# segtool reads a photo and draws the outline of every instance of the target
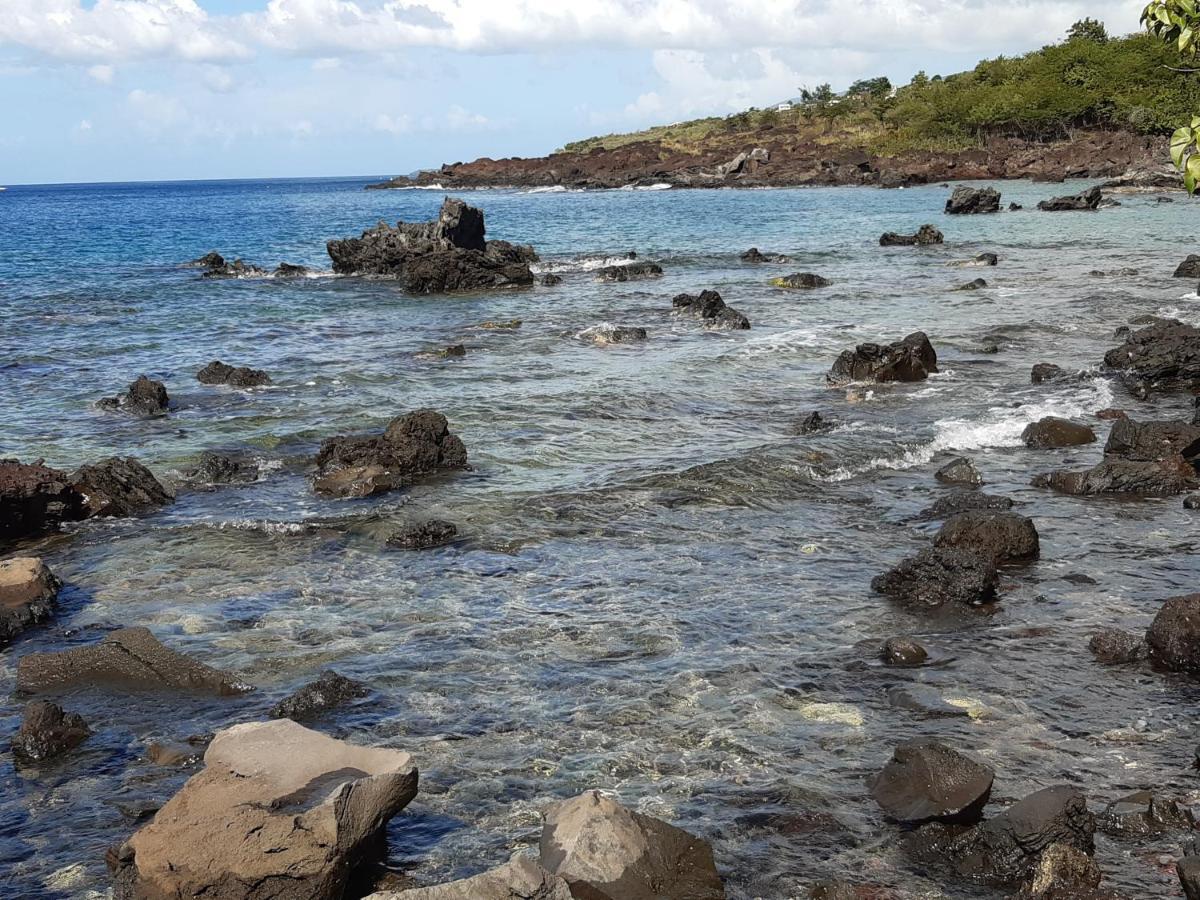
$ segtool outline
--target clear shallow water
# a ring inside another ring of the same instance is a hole
[[[249,449],[269,465],[258,484],[182,494],[175,505],[144,520],[90,523],[37,547],[67,584],[57,621],[0,652],[0,735],[16,729],[21,705],[10,695],[20,654],[96,640],[106,627],[144,623],[170,645],[247,676],[261,691],[235,700],[78,694],[64,700],[99,732],[74,758],[39,770],[16,770],[0,748],[0,864],[6,897],[83,897],[108,888],[102,852],[138,827],[120,808],[167,798],[188,775],[145,762],[145,746],[253,719],[326,666],[371,683],[376,697],[317,726],[356,741],[409,749],[423,772],[420,797],[392,826],[392,863],[423,883],[473,873],[536,839],[540,807],[593,785],[710,838],[732,897],[798,897],[824,876],[860,876],[912,897],[973,896],[972,889],[912,870],[861,783],[902,739],[934,735],[985,756],[998,770],[994,807],[1062,780],[1083,785],[1096,806],[1143,786],[1192,797],[1195,684],[1134,669],[1104,669],[1091,662],[1086,637],[1100,625],[1145,626],[1163,597],[1195,589],[1194,520],[1176,500],[1125,502],[1061,497],[1027,486],[1034,472],[1098,459],[1101,445],[1044,453],[1019,446],[1023,425],[1049,413],[1084,419],[1113,404],[1146,419],[1184,412],[1190,397],[1138,405],[1105,380],[1030,386],[1033,362],[1094,368],[1118,325],[1147,312],[1200,321],[1193,285],[1169,277],[1194,226],[1196,205],[1135,196],[1097,214],[1040,214],[1035,201],[1077,186],[1005,184],[1002,193],[1027,211],[980,217],[943,217],[946,189],[466,194],[486,212],[490,236],[534,244],[563,285],[472,297],[408,298],[389,283],[344,279],[205,281],[177,264],[213,249],[269,267],[283,260],[325,268],[324,241],[388,220],[433,216],[440,192],[362,190],[363,180],[14,187],[0,195],[0,453],[67,467],[114,453],[136,455],[166,479],[207,448]],[[999,612],[962,625],[912,618],[869,591],[869,578],[926,544],[937,524],[909,520],[944,491],[931,473],[957,452],[974,456],[992,492],[1013,495],[1042,532],[1042,560],[1010,572]],[[474,471],[366,502],[331,502],[310,492],[305,464],[324,436],[370,428],[421,405],[442,409],[468,446]],[[927,330],[944,373],[920,385],[875,388],[866,399],[824,386],[823,375],[842,348]],[[1102,838],[1098,858],[1111,883],[1140,898],[1177,895],[1156,856],[1178,850],[1178,837],[1123,846]],[[178,408],[165,420],[140,422],[91,408],[142,372],[165,381]],[[710,333],[669,313],[673,294],[712,286],[753,321],[750,332]],[[397,525],[431,516],[458,522],[462,543],[426,553],[387,552],[382,542]],[[939,664],[916,671],[885,670],[861,644],[898,633],[919,635]],[[889,705],[888,687],[929,684],[977,716],[934,720]],[[211,358],[267,369],[276,384],[255,392],[200,386],[193,374]],[[599,285],[589,271],[605,256],[633,249],[666,268],[658,281]],[[646,326],[646,345],[598,348],[575,336],[600,321]],[[945,247],[879,249],[877,235],[931,221],[947,234]],[[822,292],[780,292],[767,279],[801,269],[835,281]],[[796,437],[792,426],[814,408],[844,423],[830,434]],[[749,246],[794,255],[795,266],[746,266],[736,257]],[[987,249],[1002,257],[997,269],[948,267]],[[422,354],[461,341],[469,356],[443,361]],[[481,321],[522,319],[516,332],[479,330]],[[1088,271],[1124,267],[1140,275],[1096,279]],[[981,275],[991,286],[975,293],[950,289]]]

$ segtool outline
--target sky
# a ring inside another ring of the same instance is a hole
[[[0,184],[214,178],[403,174],[453,161],[549,153],[572,140],[771,104],[825,82],[842,89],[857,78],[885,75],[902,85],[918,70],[944,74],[969,68],[981,58],[1025,52],[1061,38],[1071,23],[1085,16],[1100,18],[1114,35],[1137,30],[1142,0],[769,0],[113,0],[0,0]]]

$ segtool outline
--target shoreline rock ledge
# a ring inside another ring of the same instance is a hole
[[[446,197],[436,220],[420,223],[398,222],[394,227],[382,222],[358,237],[329,240],[327,248],[335,273],[343,275],[364,275],[398,279],[407,291],[420,294],[463,292],[532,285],[534,279],[529,264],[538,258],[532,247],[515,245],[503,240],[485,240],[484,212],[458,199]]]
[[[219,900],[259,898],[304,898],[308,900],[341,900],[354,868],[379,856],[384,848],[384,826],[416,796],[419,776],[405,751],[351,745],[284,719],[235,725],[218,733],[204,755],[205,768],[188,780],[152,821],[107,856],[113,876],[115,900],[155,900],[201,896]]]

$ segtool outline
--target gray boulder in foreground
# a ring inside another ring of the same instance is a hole
[[[115,900],[157,900],[161,898],[203,897],[209,900],[342,900],[353,869],[383,850],[382,829],[417,794],[418,774],[403,751],[351,745],[284,719],[235,725],[218,733],[204,755],[205,769],[189,779],[148,824],[110,854]]]

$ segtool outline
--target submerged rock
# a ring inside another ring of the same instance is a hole
[[[881,246],[903,246],[940,244],[944,243],[944,236],[937,228],[930,224],[921,226],[913,235],[904,235],[893,232],[888,232],[881,235],[879,242]]]
[[[227,696],[249,692],[254,688],[232,676],[212,668],[164,646],[145,627],[128,627],[114,631],[96,643],[57,652],[37,652],[24,655],[17,662],[16,688],[19,692],[38,693],[81,685],[108,685],[136,689],[164,689]]]
[[[1101,629],[1089,639],[1089,649],[1098,662],[1105,664],[1123,664],[1137,661],[1147,654],[1147,646],[1144,638],[1116,628]]]
[[[370,689],[367,685],[341,675],[331,670],[324,670],[315,681],[301,688],[272,707],[269,714],[271,718],[284,718],[300,721],[314,718],[330,710],[370,694]]]
[[[1060,417],[1048,416],[1026,426],[1022,434],[1022,441],[1028,447],[1036,449],[1056,449],[1096,442],[1096,433],[1089,427]]]
[[[540,284],[544,286],[555,286],[561,284],[563,280],[561,276],[555,273],[544,273],[540,279]]]
[[[974,486],[983,485],[983,477],[971,459],[959,456],[935,471],[935,478],[941,483]]]
[[[916,610],[936,610],[949,607],[977,607],[992,603],[996,598],[997,574],[995,566],[989,559],[972,552],[944,547],[923,550],[914,557],[907,558],[886,573],[875,577],[871,583],[872,589]]]
[[[1167,599],[1157,613],[1146,635],[1150,659],[1156,666],[1168,670],[1200,675],[1200,592]]]
[[[37,700],[26,704],[21,725],[12,741],[12,752],[19,760],[39,762],[63,755],[84,742],[92,733],[84,719],[76,713],[65,712],[62,707],[49,701]]]
[[[923,665],[928,658],[928,654],[924,647],[910,638],[894,637],[886,640],[881,648],[880,656],[887,665],[908,667]]]
[[[909,825],[918,825],[934,821],[962,824],[972,824],[979,821],[990,794],[995,772],[989,767],[936,741],[928,740],[913,740],[902,743],[895,748],[892,760],[879,773],[867,780],[871,796],[890,818]]]
[[[1014,513],[988,510],[972,510],[956,514],[947,520],[935,538],[935,546],[966,550],[991,558],[994,563],[1036,559],[1039,554],[1039,536],[1031,519]]]
[[[704,290],[698,295],[683,293],[675,296],[672,301],[673,308],[678,311],[692,314],[702,319],[706,326],[741,330],[750,329],[750,322],[744,314],[726,305],[718,292],[711,290]]]
[[[317,456],[318,475],[313,487],[319,492],[344,497],[363,497],[400,488],[416,477],[442,471],[467,469],[467,452],[462,440],[450,432],[446,417],[432,409],[423,409],[394,418],[381,437],[335,437],[324,441]]]
[[[774,286],[782,288],[799,289],[811,289],[829,286],[832,282],[820,276],[812,273],[796,273],[772,279],[770,283]]]
[[[248,263],[241,259],[236,259],[230,262],[214,251],[197,260],[193,261],[192,265],[201,267],[205,270],[200,277],[212,279],[232,279],[266,277],[268,274],[266,270],[256,265]]]
[[[955,291],[969,291],[982,289],[988,287],[988,282],[982,278],[978,278],[971,281],[959,285],[952,289]]]
[[[96,404],[102,409],[117,409],[135,415],[150,418],[164,415],[168,412],[169,402],[168,393],[163,383],[142,375],[132,382],[124,393],[115,397],[102,399]]]
[[[505,241],[486,241],[483,212],[457,199],[445,198],[437,220],[421,223],[398,222],[394,228],[382,222],[359,237],[328,241],[327,248],[336,273],[346,275],[372,275],[398,279],[409,292],[422,294],[465,291],[531,285],[534,277],[528,265],[537,258],[532,248],[515,246]]]
[[[833,429],[838,424],[829,417],[823,415],[818,411],[813,411],[804,417],[795,427],[795,433],[803,435],[819,433]]]
[[[146,467],[131,457],[113,457],[94,464],[84,465],[70,476],[72,486],[83,497],[84,507],[89,517],[129,517],[141,514],[171,502],[174,498]]]
[[[885,382],[913,382],[926,379],[929,374],[938,372],[936,353],[924,332],[914,332],[903,339],[886,345],[871,343],[859,344],[854,351],[844,351],[835,362],[826,379],[831,384],[842,384],[862,381]]]
[[[395,548],[409,550],[429,549],[447,544],[454,540],[458,532],[457,527],[452,523],[440,520],[430,520],[399,529],[387,538],[387,546]]]
[[[1056,197],[1050,200],[1041,201],[1037,205],[1038,209],[1044,211],[1085,211],[1096,210],[1100,205],[1102,198],[1102,192],[1100,186],[1094,186],[1076,195]]]
[[[582,339],[603,346],[638,342],[647,340],[647,331],[644,327],[612,325],[607,322],[584,330],[578,335]]]
[[[244,459],[236,455],[212,451],[202,451],[196,465],[184,471],[183,475],[191,483],[212,485],[254,482],[259,477],[259,466],[255,461]]]
[[[273,278],[283,279],[300,278],[307,277],[311,270],[306,266],[281,262],[271,274]]]
[[[239,387],[257,387],[272,384],[271,379],[265,371],[243,366],[239,367],[230,366],[220,361],[214,360],[202,368],[196,375],[197,380],[205,384],[214,385],[221,384]]]
[[[1036,384],[1058,380],[1065,378],[1067,373],[1060,367],[1054,364],[1046,363],[1039,363],[1032,366],[1031,377],[1031,383]]]
[[[28,464],[12,459],[0,459],[0,541],[14,540],[34,536],[57,529],[61,523],[83,519],[88,515],[83,497],[71,484],[67,473],[45,466],[41,460]]]
[[[20,557],[0,561],[0,647],[9,642],[28,628],[46,621],[52,616],[61,583],[38,557]]]
[[[754,263],[788,263],[792,261],[790,257],[782,254],[772,253],[762,253],[755,246],[740,255],[740,259],[745,262]]]
[[[191,778],[165,806],[108,859],[113,872],[115,900],[176,897],[249,898],[303,898],[307,900],[342,900],[354,868],[383,854],[383,826],[415,797],[419,777],[406,752],[358,746],[339,741],[285,719],[236,725],[217,734],[204,755],[205,768]]]
[[[1122,345],[1108,351],[1104,357],[1104,363],[1109,368],[1127,375],[1157,389],[1194,389],[1200,386],[1200,329],[1176,320],[1156,321],[1126,336]]]
[[[1121,798],[1109,804],[1098,819],[1098,827],[1106,833],[1118,837],[1138,837],[1157,836],[1173,831],[1191,831],[1195,826],[1195,821],[1190,811],[1173,800],[1160,798],[1150,791],[1143,790]]]
[[[723,900],[726,894],[708,842],[665,822],[627,809],[612,799],[593,790],[553,805],[547,810],[540,843],[540,864],[549,872],[566,880],[574,897],[592,900]]]
[[[977,189],[966,186],[957,186],[950,197],[946,202],[945,209],[945,214],[977,214],[998,212],[1000,207],[1001,193],[992,188],[983,188]]]
[[[1011,498],[988,494],[972,490],[956,490],[948,495],[940,498],[931,506],[920,512],[916,518],[925,520],[936,519],[944,519],[959,513],[971,510],[1009,510],[1014,505]]]
[[[602,267],[596,270],[596,280],[603,282],[624,282],[659,277],[663,275],[662,267],[655,263],[642,261],[632,263]]]

